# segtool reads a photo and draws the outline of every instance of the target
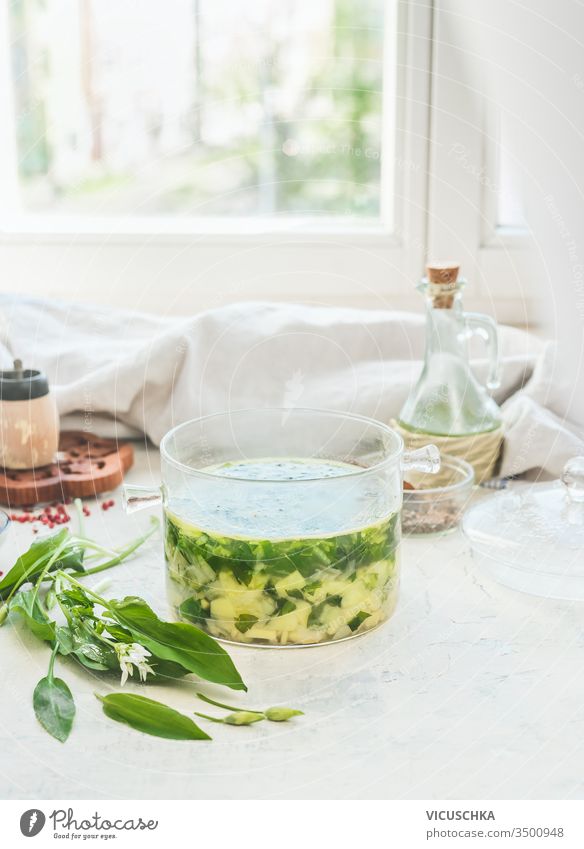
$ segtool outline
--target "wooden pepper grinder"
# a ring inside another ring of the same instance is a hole
[[[16,359],[12,370],[0,371],[0,466],[9,469],[31,469],[49,465],[54,461],[59,441],[59,419],[54,396],[50,392],[47,377],[38,370],[23,369],[22,360]]]

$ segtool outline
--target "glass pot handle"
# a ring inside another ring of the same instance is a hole
[[[500,385],[500,357],[499,334],[498,326],[495,320],[488,315],[479,313],[470,312],[464,314],[467,327],[471,334],[480,336],[487,345],[489,353],[489,370],[486,385],[489,390],[497,389]]]
[[[440,452],[436,445],[430,444],[420,448],[404,452],[402,456],[402,472],[410,470],[428,473],[435,474],[440,470]]]
[[[122,488],[122,502],[124,510],[127,514],[131,514],[142,509],[163,503],[163,487],[131,485],[126,484]]]

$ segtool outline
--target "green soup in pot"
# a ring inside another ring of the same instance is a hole
[[[349,464],[328,461],[269,458],[215,466],[207,470],[215,475],[242,480],[262,480],[261,495],[250,497],[244,487],[227,484],[218,503],[199,504],[190,499],[170,499],[165,508],[165,550],[169,596],[179,616],[221,639],[242,643],[280,646],[307,645],[348,638],[377,626],[392,614],[397,598],[399,573],[397,556],[400,533],[399,513],[372,517],[367,492],[361,487],[344,486],[333,498],[320,486],[309,485],[316,479],[345,476],[360,469]],[[307,482],[301,489],[279,485],[285,481]]]

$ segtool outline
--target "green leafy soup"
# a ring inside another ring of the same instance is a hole
[[[350,475],[359,469],[346,463],[284,459],[264,459],[209,468],[215,475],[230,478],[216,498],[210,497],[202,504],[195,499],[172,499],[165,508],[165,553],[170,598],[180,617],[202,628],[214,636],[236,642],[272,645],[306,645],[347,638],[371,629],[389,617],[394,609],[398,588],[398,548],[400,528],[398,512],[379,516],[375,492],[356,485]],[[333,496],[322,484],[322,477],[342,477]],[[255,489],[244,485],[253,479],[263,482]],[[279,485],[283,482],[305,483],[302,488]]]

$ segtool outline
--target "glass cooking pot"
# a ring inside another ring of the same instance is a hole
[[[385,424],[359,416],[319,410],[262,408],[219,414],[187,422],[172,429],[161,442],[162,487],[158,490],[131,486],[125,488],[126,509],[130,511],[162,501],[164,513],[164,545],[169,599],[178,616],[222,640],[255,645],[276,646],[311,645],[349,638],[370,630],[392,615],[398,595],[400,524],[403,470],[438,471],[439,451],[432,445],[404,454],[402,438]]]

